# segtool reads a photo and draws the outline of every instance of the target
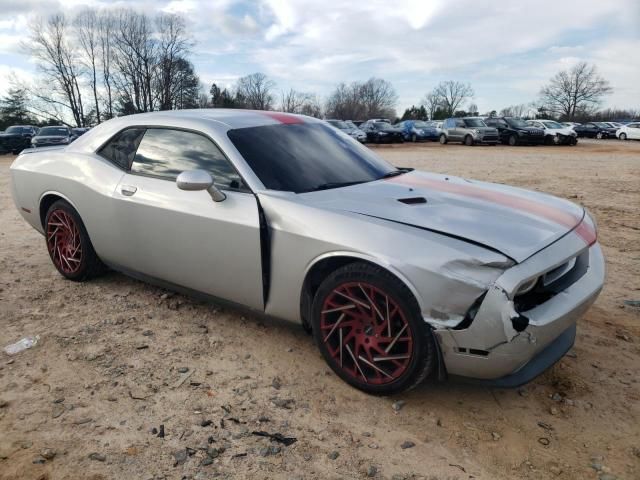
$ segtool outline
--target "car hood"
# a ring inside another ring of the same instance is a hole
[[[387,128],[383,128],[375,131],[378,131],[376,132],[395,133],[403,133],[403,130],[399,128],[394,127],[391,127]]]
[[[62,140],[66,140],[70,137],[66,136],[52,135],[50,136],[39,136],[33,137],[33,140],[40,142],[55,140],[62,141]]]
[[[5,133],[0,133],[0,140],[3,139],[13,138],[22,137],[22,135],[21,134]]]
[[[455,177],[415,171],[387,179],[343,188],[300,194],[301,199],[316,206],[372,217],[437,232],[481,245],[504,254],[517,262],[521,262],[560,238],[577,226],[584,216],[584,208],[567,201],[553,196],[502,185],[468,180]]]

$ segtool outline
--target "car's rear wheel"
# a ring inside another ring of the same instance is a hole
[[[474,144],[474,143],[473,139],[471,135],[466,135],[464,139],[464,144],[467,146],[473,146]]]
[[[627,136],[624,132],[619,135],[620,140],[627,140]]]
[[[98,275],[104,271],[104,266],[96,254],[80,216],[70,204],[63,200],[58,200],[49,207],[45,219],[45,236],[48,252],[53,263],[59,273],[70,280],[79,281],[86,280]]]
[[[446,135],[442,134],[441,134],[439,138],[439,141],[441,145],[447,144],[448,141]]]
[[[511,146],[516,146],[518,142],[517,136],[515,135],[510,135],[508,140],[508,144]]]
[[[345,266],[335,271],[324,280],[314,298],[312,310],[312,327],[315,340],[324,358],[335,373],[346,382],[359,389],[372,394],[390,394],[410,389],[422,382],[432,370],[436,361],[436,350],[432,333],[422,318],[417,302],[407,287],[397,278],[379,267],[366,263],[357,262]]]

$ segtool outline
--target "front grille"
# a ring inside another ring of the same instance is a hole
[[[514,296],[514,305],[517,312],[525,312],[534,308],[546,302],[569,287],[576,282],[588,271],[589,252],[586,251],[576,257],[573,257],[563,264],[555,268],[540,275],[534,287],[529,292]]]

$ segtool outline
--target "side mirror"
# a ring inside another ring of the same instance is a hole
[[[177,185],[179,189],[187,191],[195,191],[206,190],[215,202],[220,202],[226,199],[226,195],[215,186],[213,177],[207,172],[203,170],[189,170],[179,174],[176,180]]]

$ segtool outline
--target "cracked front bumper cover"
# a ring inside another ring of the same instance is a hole
[[[561,358],[570,346],[567,332],[573,331],[575,337],[575,324],[596,299],[604,283],[605,268],[603,255],[598,242],[585,249],[583,242],[582,252],[576,249],[577,235],[569,235],[533,257],[505,272],[488,292],[476,316],[468,328],[458,330],[450,328],[439,328],[434,331],[439,341],[443,360],[449,376],[467,377],[506,385],[529,381]],[[547,270],[561,264],[571,257],[571,251],[589,261],[587,271],[576,281],[548,300],[524,312],[517,312],[514,307],[513,294],[523,282],[541,272],[541,265],[545,263]],[[512,319],[521,314],[528,318],[528,325],[521,331],[514,330]]]
[[[515,372],[496,379],[482,379],[452,376],[451,379],[467,383],[496,388],[516,388],[530,382],[550,368],[562,358],[573,346],[575,342],[577,326],[573,324],[551,343],[547,346],[524,366]]]

